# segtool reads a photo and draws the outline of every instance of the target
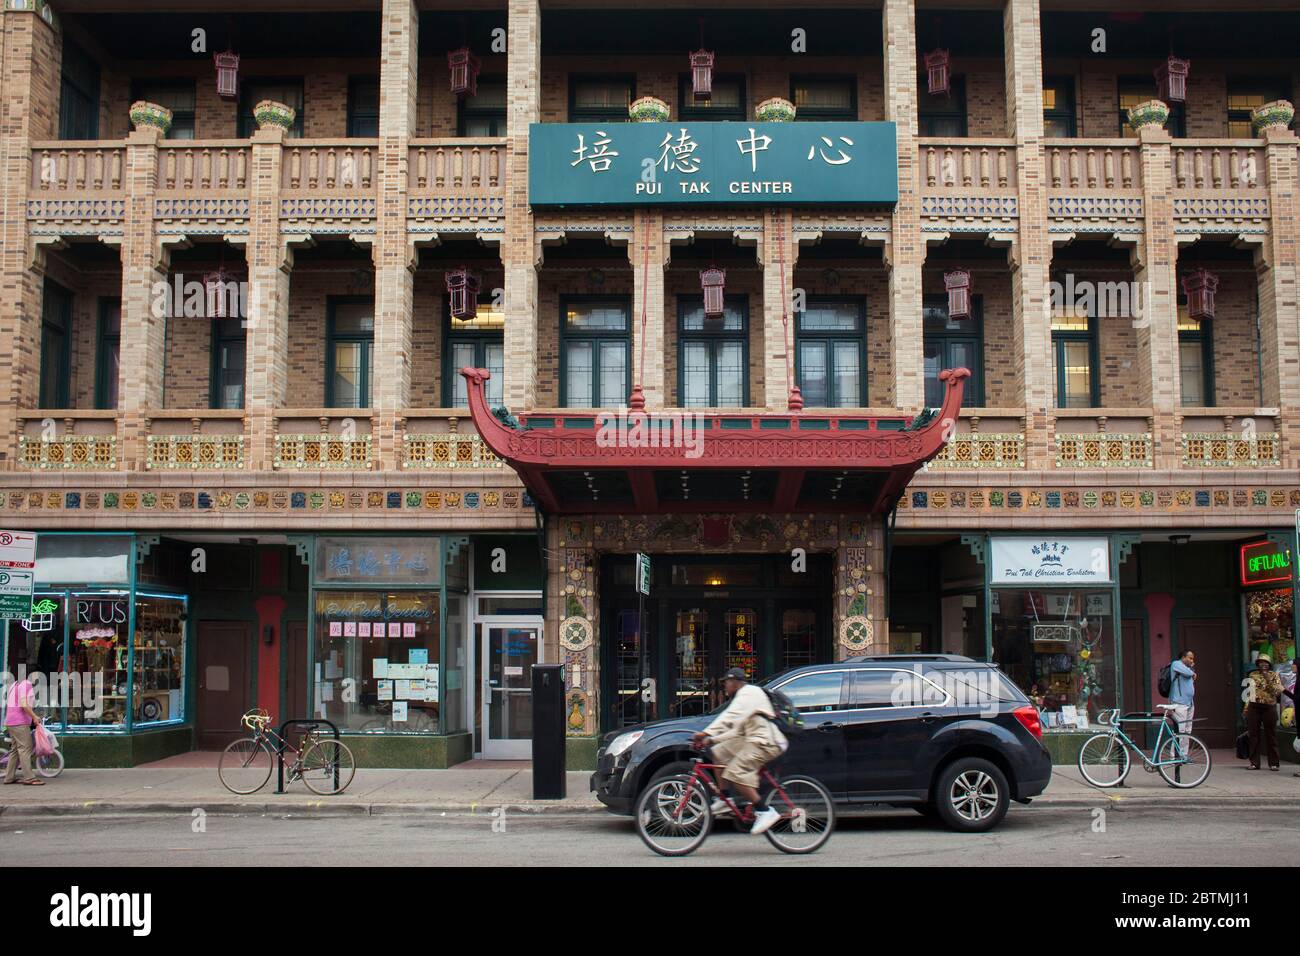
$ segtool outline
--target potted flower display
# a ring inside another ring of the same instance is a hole
[[[137,101],[131,105],[129,115],[134,127],[138,130],[147,127],[154,127],[160,129],[164,134],[171,128],[173,115],[171,110],[161,105],[144,101]]]
[[[1294,118],[1294,105],[1286,100],[1276,100],[1257,107],[1252,110],[1252,127],[1257,136],[1266,129],[1287,129]]]
[[[666,122],[669,118],[669,106],[665,101],[653,96],[642,96],[631,103],[628,110],[630,119],[635,122]]]
[[[787,99],[780,97],[773,97],[760,102],[755,110],[756,120],[770,122],[791,122],[795,120],[796,109],[793,103]]]
[[[1136,105],[1128,109],[1128,123],[1135,131],[1148,127],[1163,127],[1168,119],[1170,111],[1168,105],[1156,98]]]
[[[255,105],[253,112],[260,129],[280,128],[287,131],[292,128],[297,112],[291,107],[285,104],[271,100],[262,100]]]

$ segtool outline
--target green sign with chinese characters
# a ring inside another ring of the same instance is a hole
[[[560,206],[706,205],[893,204],[899,196],[895,124],[884,122],[676,122],[663,123],[531,124],[529,148],[529,201],[533,207]]]

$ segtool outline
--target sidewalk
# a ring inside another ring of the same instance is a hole
[[[216,778],[215,755],[193,754],[130,769],[71,769],[42,787],[0,786],[0,820],[37,815],[80,814],[190,813],[198,807],[209,813],[336,815],[371,815],[413,813],[488,814],[502,806],[513,812],[540,814],[573,814],[605,812],[588,788],[588,772],[568,772],[566,799],[555,801],[532,800],[531,773],[523,761],[500,766],[482,760],[448,770],[361,769],[344,795],[319,797],[299,783],[289,785],[284,795],[274,794],[275,776],[257,795],[239,796],[226,791]],[[1215,751],[1211,776],[1201,787],[1186,791],[1169,788],[1159,776],[1134,767],[1123,789],[1102,791],[1085,784],[1074,767],[1056,767],[1049,790],[1033,801],[1033,807],[1137,809],[1164,806],[1181,809],[1237,807],[1295,807],[1300,796],[1300,781],[1292,776],[1295,764],[1284,764],[1281,772],[1248,772],[1230,751]]]

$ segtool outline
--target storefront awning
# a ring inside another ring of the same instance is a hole
[[[917,470],[938,453],[957,419],[968,369],[949,369],[939,374],[946,387],[942,407],[916,416],[868,416],[849,412],[724,414],[709,411],[665,412],[611,411],[592,414],[524,413],[512,417],[505,409],[489,409],[483,388],[490,372],[467,367],[460,371],[468,383],[469,406],[476,429],[489,448],[515,470],[540,508],[547,514],[600,514],[728,511],[879,514],[889,511]]]

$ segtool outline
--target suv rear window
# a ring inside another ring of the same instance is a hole
[[[920,674],[913,671],[891,668],[858,670],[854,672],[849,707],[855,709],[919,706],[942,703],[942,697],[935,687],[923,679]]]
[[[975,706],[991,703],[1008,703],[1023,704],[1028,703],[1028,699],[1009,677],[995,667],[984,665],[961,666],[953,665],[933,669],[927,674],[931,679],[953,695],[957,703]]]
[[[840,708],[843,679],[843,671],[815,672],[799,676],[780,686],[779,690],[786,694],[801,713],[836,710]]]

